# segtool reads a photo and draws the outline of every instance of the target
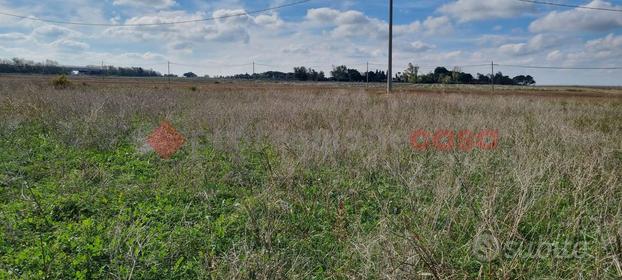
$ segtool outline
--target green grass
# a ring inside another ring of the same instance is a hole
[[[0,276],[6,278],[96,279],[102,278],[165,279],[218,278],[234,275],[243,278],[269,277],[340,278],[353,271],[360,271],[365,260],[353,253],[351,241],[384,230],[388,243],[415,242],[405,232],[431,233],[453,227],[444,244],[432,247],[423,235],[420,246],[442,252],[451,265],[474,277],[478,275],[481,264],[468,256],[478,217],[483,209],[480,200],[486,191],[478,187],[492,181],[488,170],[475,170],[460,189],[453,205],[440,206],[435,224],[426,229],[423,209],[434,208],[434,193],[424,189],[412,194],[384,171],[370,172],[359,177],[349,175],[349,171],[321,167],[301,170],[295,179],[295,189],[287,189],[271,176],[270,166],[277,163],[279,159],[268,145],[257,143],[247,144],[239,156],[213,149],[205,138],[201,150],[191,157],[186,148],[170,160],[161,160],[154,153],[140,154],[130,144],[122,142],[109,151],[68,146],[36,124],[25,124],[3,136],[0,145],[0,211],[1,215]],[[558,194],[538,200],[519,228],[523,236],[532,240],[565,232],[565,218],[572,216],[571,197]],[[554,260],[532,263],[532,275],[545,277]],[[438,161],[420,154],[413,154],[411,160],[428,161],[430,170],[439,170]],[[549,205],[556,205],[558,211],[543,221],[540,209],[549,209]],[[577,260],[567,260],[590,270],[590,264]],[[245,265],[237,265],[229,260],[233,255]],[[516,198],[509,194],[501,201],[512,202]],[[340,200],[344,202],[344,210],[339,209]],[[444,175],[429,173],[432,178]],[[565,180],[562,185],[572,184]]]
[[[615,100],[559,100],[451,95],[430,96],[405,94],[388,97],[342,88],[312,90],[304,87],[225,85],[193,92],[185,84],[176,89],[143,87],[49,89],[50,84],[23,84],[19,81],[0,88],[0,145],[0,279],[433,279],[614,279],[622,274],[618,269],[622,254],[622,152],[620,144],[622,114]],[[416,129],[500,129],[499,148],[488,151],[459,152],[415,151],[409,145],[409,133]],[[169,119],[187,139],[186,145],[168,161],[143,148],[146,137],[163,119]],[[518,255],[486,261],[477,258],[474,241],[484,234],[491,234],[503,245],[520,243]],[[582,258],[531,257],[540,244],[568,242],[585,245]]]
[[[286,193],[266,193],[264,187],[271,182],[267,161],[277,161],[264,144],[246,147],[239,161],[206,145],[196,158],[189,159],[186,151],[182,151],[173,159],[164,162],[153,153],[140,155],[129,145],[121,144],[108,152],[68,147],[36,125],[25,125],[4,136],[0,145],[2,184],[0,195],[3,235],[0,251],[1,259],[0,276],[28,279],[48,277],[56,279],[91,279],[115,277],[127,278],[131,272],[134,279],[185,279],[218,275],[232,268],[219,260],[238,248],[250,264],[239,271],[240,276],[252,278],[269,263],[290,264],[294,269],[292,277],[307,270],[319,278],[334,273],[336,268],[350,266],[349,256],[335,226],[338,202],[344,194],[342,188],[355,184],[381,184],[383,179],[375,175],[362,182],[335,179],[334,170],[306,171],[299,180],[298,199],[289,201],[276,199]],[[394,199],[395,193],[387,186],[371,193],[365,193],[347,206],[348,215],[356,217],[366,231],[374,229],[382,213],[379,205],[368,199],[370,195]],[[300,255],[305,262],[297,264],[290,257]]]

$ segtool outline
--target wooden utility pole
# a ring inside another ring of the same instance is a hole
[[[389,0],[389,42],[388,61],[387,82],[387,92],[389,95],[392,91],[392,73],[393,61],[392,57],[393,53],[393,0]]]
[[[495,90],[494,77],[495,77],[494,70],[494,61],[492,61],[491,64],[491,82],[492,90],[493,94]]]
[[[367,62],[366,65],[367,65],[366,68],[366,81],[368,87],[369,85],[369,62]]]
[[[168,73],[167,78],[168,76],[168,83],[170,87],[171,80],[170,65],[170,61],[167,62]]]
[[[254,79],[255,71],[255,63],[253,60],[253,69],[252,74],[253,72],[253,77]]]

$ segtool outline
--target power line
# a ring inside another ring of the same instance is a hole
[[[285,66],[287,65],[272,65],[260,63],[254,63],[259,66],[272,67],[289,67],[289,65]]]
[[[389,27],[388,50],[388,58],[387,81],[387,92],[389,95],[392,91],[393,75],[392,70],[393,72],[393,23],[394,11],[393,0],[389,0]]]
[[[487,64],[481,64],[465,65],[457,65],[456,67],[466,68],[481,67],[485,67],[483,66],[487,67],[491,65],[489,63]]]
[[[173,65],[186,67],[209,68],[231,68],[251,66],[254,63],[232,64],[221,64],[213,62],[207,62],[199,64],[182,63],[171,61],[170,62],[166,62],[129,66],[120,66],[104,65],[104,67],[137,68],[147,68],[157,66]],[[538,69],[561,70],[622,70],[622,66],[598,67],[586,67],[580,66],[574,67],[552,66],[523,65],[513,64],[502,64],[494,63],[494,66],[510,68]],[[461,65],[459,64],[447,66],[448,65],[423,65],[413,64],[413,66],[424,68],[431,68],[444,67],[448,69],[455,67],[461,68],[490,67],[490,63],[485,64],[465,64]],[[305,63],[301,64],[292,65],[280,64],[281,65],[273,64],[255,63],[255,65],[259,66],[280,68],[304,66]],[[91,65],[84,66],[70,65],[57,65],[57,67],[68,68],[97,68],[101,66]],[[314,68],[331,67],[334,65],[322,64],[316,64],[311,66],[305,66],[308,68]],[[353,64],[349,64],[337,64],[339,65],[343,65],[349,68],[353,66],[367,65],[367,63]],[[398,65],[393,68],[407,68],[409,65]],[[369,63],[370,67],[372,65],[386,66],[386,64]],[[312,63],[306,63],[308,65]]]
[[[49,23],[70,25],[87,26],[114,27],[133,27],[156,26],[172,25],[192,23],[211,21],[219,19],[223,19],[267,12],[310,2],[313,0],[302,0],[296,2],[253,11],[238,13],[215,17],[211,17],[199,19],[191,20],[179,21],[156,23],[119,24],[101,23],[74,22],[48,19],[44,19],[28,16],[18,15],[5,12],[0,12],[0,15],[8,16],[23,19],[34,21],[45,22]]]
[[[185,66],[188,67],[204,67],[208,66],[225,67],[240,67],[252,65],[252,63],[240,64],[226,64],[228,65],[211,63],[199,64],[190,64],[184,63],[170,62],[171,65]]]
[[[540,66],[518,65],[514,65],[494,64],[497,66],[516,68],[538,69],[544,69],[565,70],[618,70],[622,69],[622,67],[568,67],[546,66]]]
[[[567,4],[550,2],[543,1],[527,0],[517,0],[517,1],[535,4],[546,5],[562,7],[576,8],[583,9],[595,10],[604,11],[618,12],[622,12],[622,9],[605,8],[595,7],[584,6]]]

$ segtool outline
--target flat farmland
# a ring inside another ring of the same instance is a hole
[[[622,275],[622,87],[505,87],[450,85],[398,85],[395,94],[385,95],[383,84],[283,83],[222,80],[152,79],[69,77],[71,84],[53,87],[50,76],[2,76],[0,83],[0,278],[35,279],[107,278],[112,279],[468,279],[565,278],[612,279]],[[485,149],[458,149],[456,140],[452,149],[437,149],[433,143],[425,150],[414,149],[411,137],[414,132],[497,131],[496,146]],[[160,158],[148,144],[149,135],[165,120],[184,136],[185,144],[169,159]]]

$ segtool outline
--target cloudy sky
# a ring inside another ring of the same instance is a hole
[[[0,58],[18,57],[38,61],[49,59],[72,65],[95,65],[140,66],[166,72],[166,61],[173,61],[172,72],[179,74],[190,71],[200,74],[218,75],[252,72],[251,63],[255,60],[257,72],[272,70],[289,71],[296,65],[310,66],[327,72],[335,65],[345,64],[365,71],[365,62],[371,62],[371,69],[386,69],[387,46],[387,0],[313,0],[308,3],[271,12],[177,25],[138,27],[87,27],[46,23],[0,15]],[[425,1],[395,0],[395,72],[403,70],[409,61],[422,66],[424,72],[432,71],[431,66],[440,65],[448,67],[489,63],[493,60],[499,64],[574,67],[622,67],[622,13],[537,5],[511,0],[429,0]],[[289,3],[297,0],[10,0],[0,0],[0,12],[63,21],[117,24],[139,24],[190,20],[231,15]],[[498,70],[510,75],[532,74],[540,84],[575,84],[622,85],[622,70],[546,70],[520,69],[498,66]],[[618,9],[622,9],[622,1],[604,0],[550,0],[559,3]],[[490,67],[464,67],[463,72],[490,73]]]

